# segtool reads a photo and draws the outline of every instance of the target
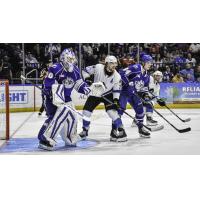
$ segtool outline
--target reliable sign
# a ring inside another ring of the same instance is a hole
[[[198,102],[199,101],[200,103],[200,83],[161,83],[161,85],[160,96],[166,98],[168,102],[178,102],[176,101],[183,102],[185,101],[190,102],[194,101]]]

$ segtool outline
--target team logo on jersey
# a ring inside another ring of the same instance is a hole
[[[72,88],[74,85],[74,80],[72,78],[68,77],[64,80],[63,79],[63,83],[65,87],[66,88]]]
[[[144,81],[142,80],[138,81],[135,81],[135,87],[137,91],[141,90],[144,86]]]

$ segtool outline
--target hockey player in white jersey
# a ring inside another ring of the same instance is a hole
[[[93,76],[94,82],[95,83],[102,83],[104,86],[104,91],[101,92],[101,95],[90,95],[87,100],[84,106],[83,111],[83,130],[80,134],[80,135],[84,140],[88,135],[88,133],[90,125],[91,116],[93,111],[100,103],[104,103],[105,108],[108,115],[112,120],[113,127],[112,128],[110,135],[110,140],[113,141],[118,142],[122,142],[127,140],[127,136],[124,129],[121,118],[120,117],[117,111],[119,107],[119,99],[121,88],[121,78],[119,74],[116,70],[117,65],[117,61],[116,57],[112,56],[107,56],[105,59],[105,65],[101,64],[97,64],[93,66],[89,66],[85,68],[85,69],[82,73],[84,79],[86,80],[92,76]]]
[[[153,74],[153,76],[150,76],[149,86],[149,90],[153,95],[158,96],[159,96],[160,92],[160,83],[162,80],[163,75],[161,71],[155,71]],[[152,104],[146,103],[148,104],[144,104],[144,107],[146,111],[146,122],[148,126],[154,126],[158,125],[158,123],[157,121],[153,119],[153,107],[156,102],[156,101],[154,98],[152,101]],[[162,99],[158,99],[157,102],[159,105],[160,103],[162,107],[163,106],[162,103],[163,102]],[[132,127],[136,126],[134,119],[132,125]]]

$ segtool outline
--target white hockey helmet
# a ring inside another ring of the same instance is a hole
[[[154,79],[158,82],[161,82],[163,77],[163,76],[162,72],[157,70],[157,72],[156,70],[153,74]]]
[[[163,77],[163,76],[162,72],[157,70],[157,72],[156,70],[153,74],[153,76],[159,76]]]
[[[63,51],[60,56],[60,61],[62,64],[65,70],[69,72],[72,72],[75,64],[77,63],[77,60],[74,53],[71,49],[67,49],[63,50]]]
[[[115,56],[108,55],[105,59],[106,69],[108,72],[113,73],[118,64],[117,59]]]

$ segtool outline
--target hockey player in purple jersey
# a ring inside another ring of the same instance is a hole
[[[56,143],[55,139],[58,134],[60,134],[65,143],[71,145],[75,145],[79,138],[78,134],[76,133],[77,125],[77,119],[76,112],[74,112],[71,96],[71,93],[73,89],[80,93],[88,95],[92,90],[88,86],[82,79],[79,70],[77,66],[77,61],[74,52],[70,49],[65,49],[61,54],[60,61],[49,68],[47,76],[44,81],[44,86],[43,93],[45,97],[45,105],[47,110],[48,118],[43,125],[40,130],[38,135],[39,143],[39,148],[49,150],[53,150]]]
[[[150,80],[149,75],[147,71],[149,70],[152,64],[152,57],[148,55],[143,55],[142,58],[142,64],[134,64],[120,71],[120,73],[122,80],[122,91],[120,97],[120,104],[121,108],[125,110],[126,108],[127,103],[131,103],[130,104],[135,111],[136,113],[135,118],[139,133],[141,137],[150,137],[150,133],[145,129],[143,125],[144,113],[143,101],[141,99],[149,101],[151,98],[148,92],[149,78]],[[123,114],[123,111],[119,113]]]

